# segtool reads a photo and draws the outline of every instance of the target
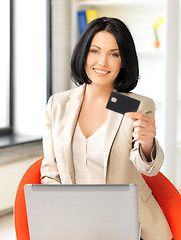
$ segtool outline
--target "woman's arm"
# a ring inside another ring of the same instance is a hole
[[[155,113],[155,106],[154,102],[150,99],[149,98],[145,98],[141,103],[139,110],[141,112],[127,113],[126,116],[131,118],[133,122],[133,148],[130,155],[130,158],[138,170],[144,174],[149,176],[156,175],[161,167],[164,159],[164,155],[162,150],[156,138],[155,139],[156,132],[155,121],[154,117]]]

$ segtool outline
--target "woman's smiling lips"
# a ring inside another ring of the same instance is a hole
[[[95,68],[93,68],[94,72],[95,72],[100,75],[106,75],[111,72],[103,69]]]

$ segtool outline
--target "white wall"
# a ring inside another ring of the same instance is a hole
[[[166,43],[166,53],[165,76],[165,97],[164,101],[165,105],[165,110],[164,116],[165,124],[164,134],[165,148],[165,170],[166,174],[170,180],[180,188],[181,186],[181,181],[179,184],[178,179],[179,175],[177,175],[177,169],[180,167],[177,160],[178,153],[180,152],[179,145],[177,138],[178,127],[177,122],[177,118],[179,114],[177,106],[179,102],[178,88],[178,84],[179,78],[178,80],[179,50],[179,0],[176,0],[172,2],[169,0],[167,0],[167,20]]]
[[[9,164],[3,165],[0,166],[0,190],[1,194],[0,201],[0,215],[1,215],[10,211],[12,211],[14,204],[17,188],[20,181],[25,172],[31,164],[36,160],[38,159],[32,158],[28,159],[25,160],[27,161],[20,161]]]
[[[70,43],[71,37],[70,39],[71,34],[70,29],[71,25],[70,8],[70,0],[52,0],[52,78],[53,80],[52,85],[52,89],[53,93],[61,92],[70,88]]]

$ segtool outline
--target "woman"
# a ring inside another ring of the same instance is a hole
[[[139,73],[137,56],[134,43],[131,35],[125,24],[118,19],[103,17],[95,20],[88,24],[81,36],[74,50],[71,61],[71,75],[72,79],[79,87],[75,89],[53,95],[49,100],[46,113],[46,123],[45,132],[43,140],[44,154],[44,158],[41,168],[41,182],[44,184],[52,183],[73,184],[99,183],[114,184],[123,184],[132,183],[137,184],[139,196],[139,218],[141,225],[141,237],[145,240],[169,240],[173,238],[170,229],[163,213],[158,204],[152,195],[151,191],[143,179],[141,173],[150,176],[156,175],[162,165],[164,156],[161,148],[155,137],[156,131],[154,117],[155,107],[154,103],[151,99],[129,92],[136,87],[138,81]],[[139,100],[141,102],[137,112],[127,113],[124,115],[108,110],[106,105],[112,90],[116,91]]]

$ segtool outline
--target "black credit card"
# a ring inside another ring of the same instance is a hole
[[[140,102],[139,100],[129,97],[114,91],[112,91],[106,107],[107,108],[111,110],[119,113],[124,114],[127,112],[136,112],[139,106]]]

